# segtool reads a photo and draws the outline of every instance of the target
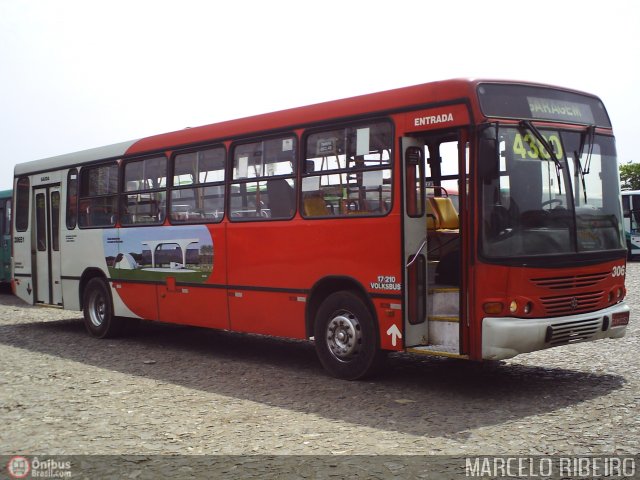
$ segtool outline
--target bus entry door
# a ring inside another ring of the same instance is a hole
[[[409,347],[428,344],[427,299],[426,217],[424,143],[418,139],[409,137],[402,137],[401,142],[403,165],[403,185],[404,199],[403,222],[403,238],[404,286],[403,290],[404,312],[404,347]]]
[[[58,185],[34,189],[35,221],[35,258],[36,262],[35,283],[36,303],[62,306],[60,239],[60,188]]]

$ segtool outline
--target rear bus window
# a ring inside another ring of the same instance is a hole
[[[306,153],[305,170],[302,182],[303,217],[314,217],[372,215],[385,215],[391,209],[391,166],[393,138],[391,126],[387,121],[330,130],[310,134],[306,140]]]
[[[118,167],[116,163],[84,168],[80,171],[79,203],[78,220],[79,226],[84,228],[114,226],[117,218]]]

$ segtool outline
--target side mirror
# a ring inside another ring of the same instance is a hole
[[[497,128],[493,126],[489,126],[482,131],[479,138],[478,173],[485,183],[490,183],[492,179],[497,178],[499,171],[499,157],[497,135]]]

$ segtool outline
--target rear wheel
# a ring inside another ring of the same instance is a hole
[[[334,377],[350,380],[360,379],[373,374],[378,370],[384,358],[384,352],[380,350],[377,325],[370,311],[359,296],[349,291],[342,291],[330,295],[320,306],[317,313],[314,327],[315,343],[317,354],[324,368]]]
[[[122,330],[122,323],[121,319],[114,317],[112,300],[108,285],[104,279],[100,278],[93,278],[86,285],[83,296],[84,323],[86,328],[91,335],[98,338],[103,338],[114,337],[120,334]]]

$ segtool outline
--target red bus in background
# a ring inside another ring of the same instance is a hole
[[[398,89],[189,129],[17,165],[14,183],[13,285],[16,294],[28,303],[83,310],[87,331],[98,338],[119,335],[130,320],[137,318],[302,339],[313,339],[321,363],[333,376],[355,380],[373,373],[390,350],[477,360],[508,358],[518,354],[571,343],[624,336],[629,317],[624,285],[626,256],[614,139],[610,122],[602,102],[595,96],[562,88],[504,81],[449,80]],[[460,195],[456,209],[447,191]]]

